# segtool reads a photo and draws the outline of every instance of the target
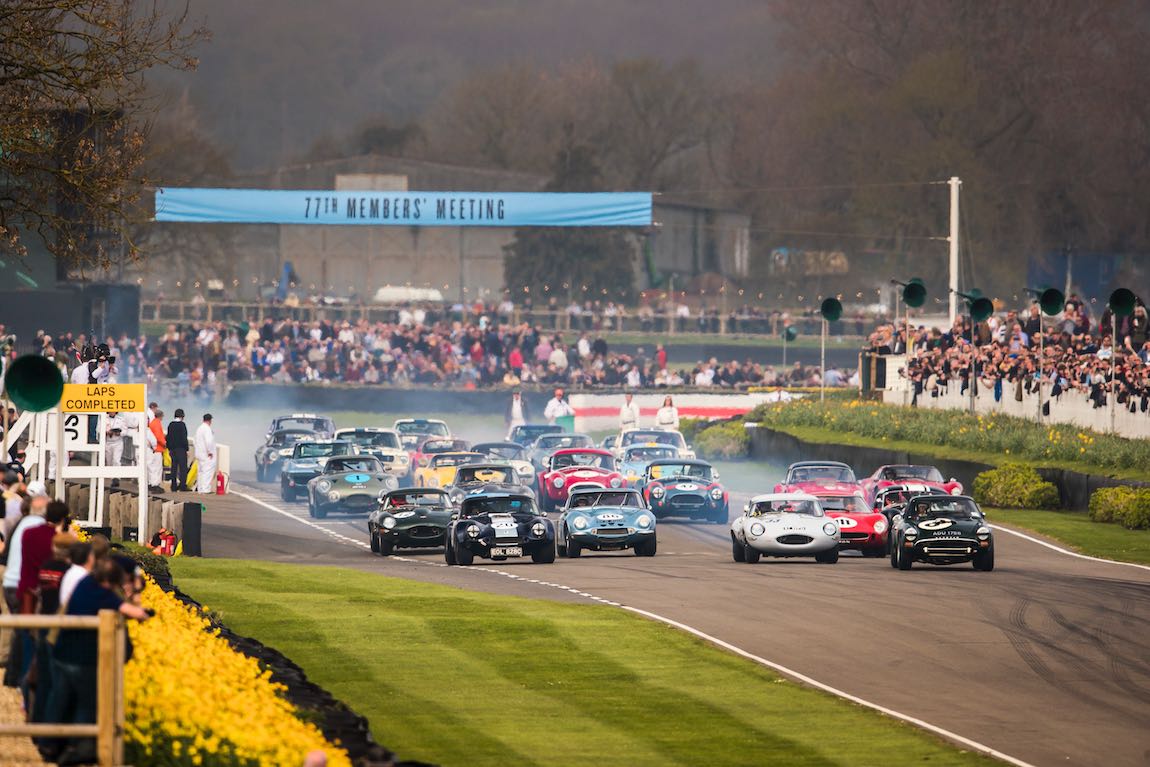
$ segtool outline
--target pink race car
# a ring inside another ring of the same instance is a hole
[[[783,481],[775,486],[774,493],[803,493],[816,496],[831,494],[846,495],[857,493],[862,490],[851,468],[845,463],[830,461],[804,461],[791,464]]]
[[[545,512],[565,505],[570,489],[574,486],[592,485],[610,489],[615,489],[627,486],[626,478],[616,469],[614,456],[610,451],[594,448],[568,448],[555,451],[549,459],[547,468],[539,474],[539,499]]]
[[[864,557],[881,557],[887,555],[889,522],[883,513],[871,509],[863,498],[861,492],[857,489],[850,493],[821,493],[817,496],[824,511],[839,527],[840,537],[839,550],[853,549],[860,551]]]
[[[869,505],[873,505],[879,491],[887,487],[911,483],[926,486],[924,492],[939,492],[955,495],[961,495],[964,489],[962,484],[953,478],[946,480],[936,467],[928,465],[886,465],[880,467],[869,477],[862,480],[864,497]]]

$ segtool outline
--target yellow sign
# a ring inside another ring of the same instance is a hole
[[[144,412],[146,408],[145,384],[65,384],[60,404],[62,412],[83,413],[130,412]]]

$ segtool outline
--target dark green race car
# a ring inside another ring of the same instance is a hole
[[[307,483],[307,493],[309,516],[316,518],[325,518],[329,512],[366,513],[375,509],[383,495],[397,487],[398,479],[386,473],[377,457],[365,455],[334,455],[323,460],[320,474]]]
[[[890,536],[890,566],[902,570],[909,570],[915,562],[942,565],[970,562],[976,570],[991,571],[994,567],[994,544],[993,531],[987,524],[981,510],[972,498],[947,494],[922,494],[911,497],[903,508],[893,515]]]
[[[446,534],[454,509],[446,491],[440,488],[405,488],[388,492],[381,499],[378,508],[368,516],[368,528],[371,550],[383,556],[388,556],[397,548],[439,548],[445,544]]]

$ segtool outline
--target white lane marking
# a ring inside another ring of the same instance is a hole
[[[1101,563],[1131,567],[1150,571],[1150,566],[1140,564],[1085,555],[1047,542],[1035,537],[1007,527],[996,524],[991,524],[993,529],[1019,537],[1065,555],[1077,558]]]
[[[610,606],[622,609],[671,626],[790,678],[926,730],[955,743],[1019,767],[1034,767],[1033,765],[951,731],[925,721],[869,701],[819,681],[802,673],[754,654],[700,630],[667,617],[558,584],[524,577],[502,570],[484,567],[469,568],[470,572],[494,574],[506,578],[562,590]],[[287,517],[340,540],[362,548],[369,548],[368,544],[341,534],[247,494],[232,490],[233,494],[251,501],[269,510]],[[442,567],[448,567],[445,563],[392,555],[391,560]]]

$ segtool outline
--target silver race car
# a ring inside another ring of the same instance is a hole
[[[818,563],[833,564],[839,560],[840,527],[825,514],[817,498],[803,493],[779,493],[755,496],[746,506],[743,513],[733,521],[731,528],[732,557],[735,562],[757,563],[762,556],[781,557],[814,557]]]

